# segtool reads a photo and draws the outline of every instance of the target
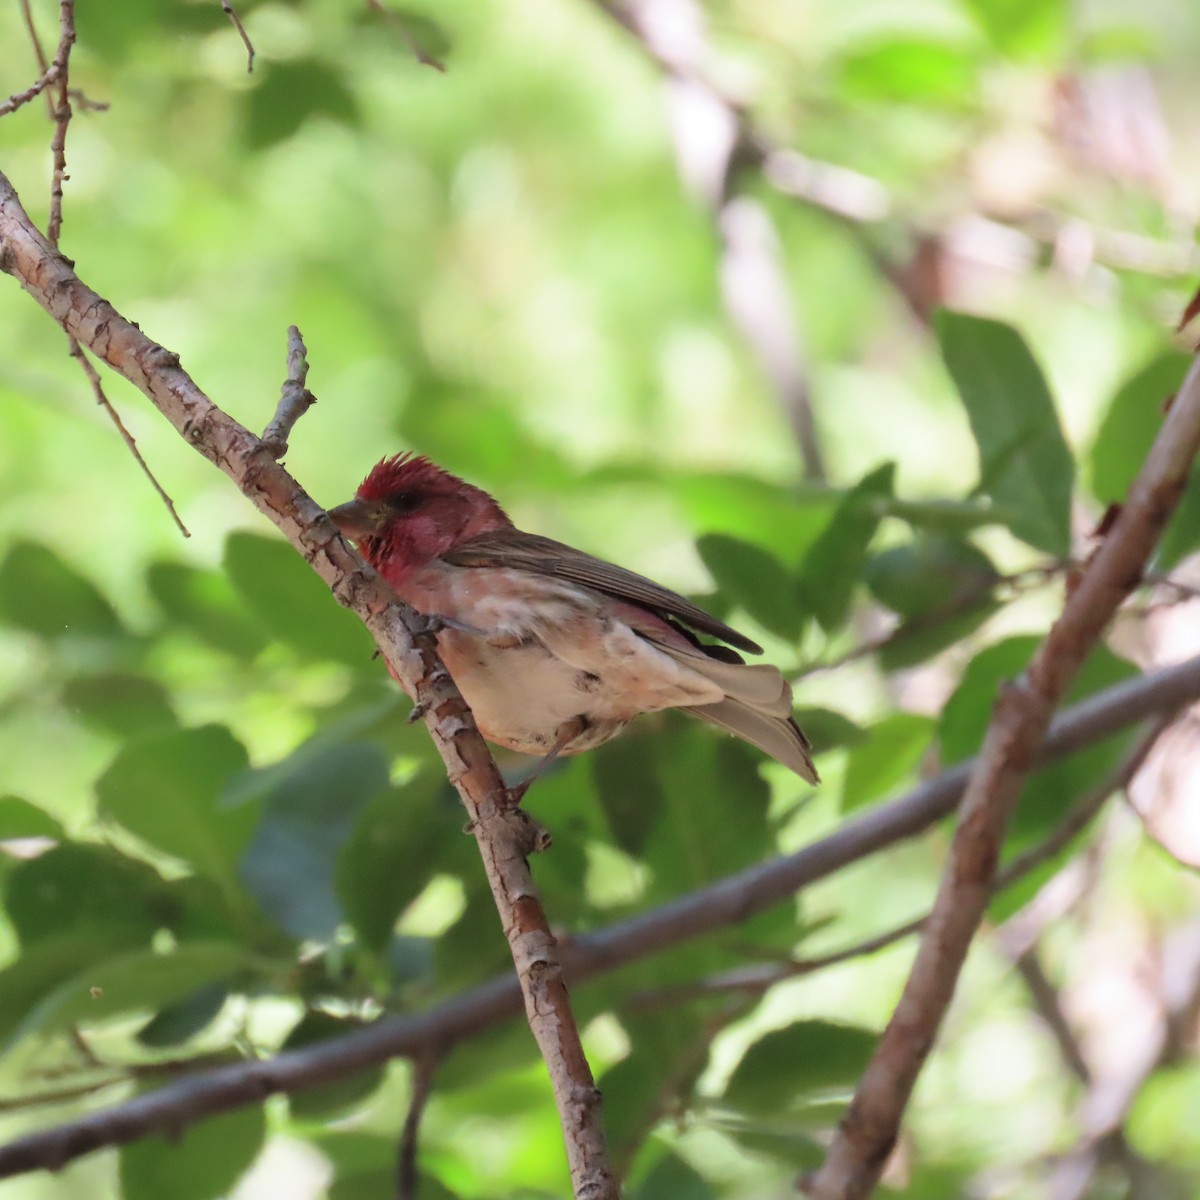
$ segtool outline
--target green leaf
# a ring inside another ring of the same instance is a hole
[[[979,489],[1012,515],[1006,523],[1013,533],[1035,547],[1062,558],[1070,552],[1070,512],[1074,467],[1044,375],[1018,332],[1004,323],[942,310],[937,314],[936,326],[943,357],[965,406],[980,455],[981,480]]]
[[[802,624],[802,611],[797,593],[797,582],[775,556],[752,543],[723,534],[708,534],[698,539],[697,548],[701,558],[722,593],[764,627],[787,641],[795,641],[799,636]]]
[[[347,125],[356,125],[360,118],[358,104],[342,73],[316,58],[285,62],[274,62],[265,65],[258,85],[248,93],[244,131],[247,144],[251,150],[261,150],[292,137],[308,119],[319,116]]]
[[[50,549],[39,544],[22,541],[14,544],[0,567],[0,620],[46,638],[77,636],[112,638],[123,636],[126,632],[114,608],[96,587]]]
[[[249,890],[281,928],[296,938],[332,939],[343,917],[333,882],[339,854],[367,803],[388,788],[388,763],[381,749],[373,745],[349,743],[311,743],[266,774],[262,820],[241,862],[240,875]]]
[[[986,554],[968,542],[941,534],[917,536],[912,542],[892,547],[871,558],[865,566],[864,580],[871,593],[884,605],[905,618],[913,618],[934,611],[951,611],[965,599],[986,597],[1000,576]]]
[[[686,1111],[695,1082],[707,1062],[707,1043],[710,1037],[696,1012],[675,1008],[668,1014],[645,1014],[623,1017],[622,1022],[632,1047],[627,1056],[603,1073],[598,1082],[605,1101],[604,1115],[605,1131],[615,1161],[629,1162],[659,1119],[668,1111]]]
[[[192,865],[196,871],[221,883],[227,891],[235,887],[235,864],[253,829],[257,814],[253,805],[225,806],[221,795],[230,778],[247,767],[246,751],[225,727],[210,725],[195,729],[156,733],[126,744],[96,785],[100,810],[152,845]]]
[[[62,827],[56,819],[42,809],[22,798],[12,795],[0,796],[0,841],[15,839],[34,838],[62,839],[63,835]]]
[[[264,627],[277,638],[314,659],[340,661],[361,669],[369,669],[374,643],[360,620],[338,605],[323,582],[289,545],[282,540],[235,532],[225,543],[224,565],[234,589]]]
[[[169,694],[157,681],[147,676],[112,671],[94,674],[77,676],[67,682],[63,690],[63,704],[68,710],[94,728],[123,737],[128,737],[177,723]]]
[[[765,1035],[749,1047],[730,1078],[723,1098],[734,1108],[744,1112],[771,1115],[784,1111],[819,1093],[849,1091],[867,1065],[878,1036],[864,1028],[822,1020],[803,1020]]]
[[[188,1126],[168,1139],[155,1136],[144,1137],[123,1147],[119,1154],[119,1176],[123,1200],[216,1200],[229,1194],[238,1180],[258,1155],[266,1134],[265,1114],[261,1105],[250,1105]]]
[[[28,960],[33,968],[24,976],[13,974],[17,987],[0,1002],[0,1042],[37,1031],[55,1031],[77,1024],[94,1022],[119,1014],[153,1011],[173,1003],[208,983],[227,980],[246,970],[250,963],[244,948],[234,943],[185,943],[166,955],[149,950],[136,950],[112,956],[106,954],[87,965],[89,954],[80,953],[74,937],[76,954],[69,966],[61,960],[71,942],[58,939],[45,939],[0,975],[0,986],[10,983],[9,974]],[[30,985],[35,976],[41,978],[42,988],[32,995]],[[104,943],[93,934],[91,941],[98,947]]]
[[[1167,526],[1152,565],[1160,571],[1170,570],[1182,559],[1200,548],[1200,471],[1193,471],[1184,490],[1179,503]]]
[[[606,815],[613,839],[622,850],[635,857],[641,854],[652,831],[664,811],[666,799],[656,768],[656,748],[648,737],[631,736],[609,742],[588,756],[599,801]]]
[[[653,873],[652,893],[656,896],[672,895],[710,881],[764,857],[772,843],[767,817],[769,790],[758,771],[763,756],[732,737],[716,737],[709,730],[686,730],[678,737],[658,739],[659,773],[667,803],[662,818],[655,826],[641,856]]]
[[[868,727],[866,741],[852,750],[844,781],[841,800],[841,812],[847,813],[882,797],[912,776],[916,771],[934,736],[935,723],[929,718],[900,711]]]
[[[893,496],[895,464],[887,463],[866,475],[842,500],[829,523],[805,555],[801,573],[801,592],[807,606],[825,631],[831,632],[841,627],[848,617],[854,589],[862,576],[868,548],[880,521],[880,499]]]
[[[336,895],[346,919],[354,925],[365,944],[380,953],[390,945],[397,916],[422,892],[435,872],[459,864],[468,869],[473,851],[469,840],[462,835],[463,808],[438,771],[427,771],[399,787],[378,791],[363,808],[337,859],[334,872]]]
[[[1162,424],[1166,402],[1175,394],[1191,362],[1190,356],[1172,352],[1154,358],[1123,383],[1111,400],[1088,457],[1091,491],[1102,504],[1123,502]]]
[[[7,1047],[30,1012],[59,986],[93,963],[100,962],[121,949],[119,933],[90,930],[82,933],[68,932],[40,940],[24,948],[19,958],[0,970],[0,1050]]]
[[[966,0],[980,26],[1001,53],[1020,59],[1052,59],[1060,52],[1070,27],[1066,0]]]
[[[633,1200],[714,1200],[718,1194],[712,1185],[678,1154],[668,1153],[659,1160],[634,1190]]]
[[[979,68],[962,46],[908,37],[884,42],[859,50],[842,62],[838,89],[848,98],[874,100],[921,101],[934,104],[947,102],[966,103],[974,97],[979,85]]]
[[[147,944],[159,929],[171,926],[179,915],[179,906],[172,896],[170,885],[148,864],[134,860],[105,845],[66,843],[16,865],[8,875],[4,898],[8,915],[23,944],[58,936],[64,928],[77,932],[91,931],[111,941],[131,946]]]
[[[966,638],[1001,607],[1000,601],[984,599],[973,603],[963,602],[964,610],[954,615],[941,616],[934,611],[903,622],[879,650],[877,656],[880,667],[887,672],[901,670],[924,662]]]
[[[852,747],[861,743],[869,736],[863,728],[837,711],[820,707],[807,707],[794,710],[794,715],[797,722],[810,740],[817,755],[841,747]]]
[[[153,1048],[163,1048],[178,1045],[204,1030],[220,1014],[230,994],[227,983],[219,982],[204,984],[189,995],[163,1007],[137,1032],[137,1039],[142,1045]]]
[[[1003,682],[1019,677],[1027,667],[1041,639],[1031,636],[1012,637],[984,649],[970,662],[956,690],[942,710],[938,733],[944,761],[950,765],[978,752]],[[1114,765],[1133,735],[1127,731],[1035,772],[1029,779],[1009,829],[1004,849],[1010,853],[1046,836],[1062,818],[1068,808],[1089,788],[1095,786]],[[1137,674],[1136,668],[1101,645],[1092,650],[1064,702],[1070,705]]]
[[[204,571],[182,563],[158,561],[147,570],[147,587],[165,617],[174,624],[189,630],[208,645],[242,659],[251,659],[265,646],[267,639],[262,629],[251,617],[246,607],[238,598],[226,577],[215,571]]]

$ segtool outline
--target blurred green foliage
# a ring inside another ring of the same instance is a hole
[[[279,390],[288,323],[305,331],[318,405],[296,428],[287,466],[322,504],[345,500],[379,456],[413,446],[497,494],[517,521],[686,589],[760,641],[790,674],[827,783],[817,796],[746,748],[670,714],[539,780],[527,803],[556,839],[534,865],[555,928],[579,932],[672,898],[807,840],[977,747],[999,684],[1020,671],[1055,612],[1065,568],[1106,506],[1122,498],[1187,365],[1165,331],[1187,292],[1184,274],[1095,259],[1074,270],[1063,231],[1096,227],[1178,250],[1183,192],[1200,164],[1180,153],[1170,179],[1087,159],[1061,115],[1069,97],[1096,80],[1150,69],[1169,121],[1194,105],[1200,17],[1185,6],[1071,7],[1056,0],[930,0],[914,6],[812,0],[712,0],[707,31],[753,121],[779,145],[871,176],[890,196],[880,221],[858,224],[776,191],[753,169],[737,181],[774,224],[829,480],[805,480],[785,407],[723,310],[720,222],[680,182],[658,66],[591,0],[411,6],[395,13],[446,74],[419,65],[400,30],[366,6],[272,0],[238,6],[258,53],[254,74],[220,6],[196,0],[81,3],[71,82],[108,111],[79,110],[71,127],[63,246],[85,279],[180,357],[217,404],[262,429]],[[388,1013],[418,1010],[507,968],[509,957],[455,796],[359,625],[228,484],[117,378],[105,386],[194,535],[183,542],[89,394],[54,325],[10,283],[0,290],[0,1097],[26,1097],[79,1080],[71,1102],[4,1112],[3,1136],[130,1095],[184,1068],[318,1042]],[[918,914],[932,895],[944,842],[939,834],[835,878],[795,903],[628,968],[578,991],[615,1154],[635,1197],[658,1200],[776,1195],[818,1156],[895,997],[907,957],[886,954],[750,996],[703,993],[648,1011],[630,1000],[744,965],[821,952]],[[56,1177],[6,1184],[21,1197],[223,1196],[258,1158],[236,1196],[271,1196],[281,1153],[304,1178],[293,1194],[359,1200],[390,1196],[409,1071],[398,1065],[89,1158]],[[944,1197],[1000,1165],[1024,1188],[1073,1135],[1073,1085],[987,947],[962,996],[975,1039],[954,1027],[913,1108],[908,1197]],[[566,1195],[566,1173],[549,1090],[526,1028],[514,1023],[460,1045],[439,1068],[420,1143],[425,1198]],[[1137,1147],[1175,1169],[1193,1165],[1195,1069],[1179,1065],[1153,1079],[1133,1114]],[[1123,752],[1119,737],[1032,779],[1009,848],[1034,845]],[[36,102],[0,122],[0,163],[40,221],[48,190],[47,115]],[[36,72],[16,3],[0,6],[0,93],[25,88]],[[1169,570],[1200,546],[1200,482],[1193,482],[1158,559]],[[1177,879],[1151,904],[1132,866],[1104,903],[1173,912],[1193,894]],[[1107,649],[1092,658],[1075,695],[1110,686],[1135,668]],[[984,220],[1010,259],[972,258],[949,234]],[[50,46],[55,5],[33,4]]]

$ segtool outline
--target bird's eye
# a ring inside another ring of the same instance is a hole
[[[403,490],[392,494],[387,499],[388,506],[395,513],[405,513],[412,512],[420,503],[420,498],[413,490]]]

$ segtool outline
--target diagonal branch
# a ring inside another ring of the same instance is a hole
[[[393,1058],[426,1055],[476,1035],[520,1013],[522,1000],[519,983],[507,974],[459,994],[420,1015],[384,1018],[365,1029],[311,1046],[197,1075],[54,1127],[18,1138],[0,1149],[0,1179],[38,1169],[55,1169],[100,1147],[122,1145],[153,1132],[176,1132],[192,1121],[261,1101],[266,1096],[318,1087]],[[975,762],[973,758],[927,781],[904,796],[857,816],[829,835],[789,855],[747,868],[668,904],[576,938],[563,948],[563,966],[570,983],[575,986],[670,946],[744,920],[854,862],[922,832],[954,811]],[[1200,656],[1115,686],[1067,710],[1055,721],[1036,761],[1054,762],[1153,715],[1172,712],[1200,698]]]
[[[860,1200],[873,1190],[898,1135],[900,1122],[920,1070],[932,1046],[992,890],[1003,833],[1058,703],[1120,604],[1140,582],[1148,560],[1187,482],[1200,442],[1200,358],[1194,362],[1113,525],[1082,572],[1061,613],[1021,679],[1004,687],[962,803],[947,866],[907,984],[824,1162],[808,1185],[814,1200]]]
[[[342,602],[364,620],[390,664],[416,697],[448,775],[466,807],[522,987],[529,1023],[546,1061],[562,1123],[575,1194],[581,1200],[608,1200],[616,1196],[600,1119],[600,1101],[571,1010],[557,948],[525,858],[533,847],[525,815],[506,804],[502,779],[465,703],[438,657],[435,640],[422,622],[340,537],[328,517],[277,462],[259,439],[213,404],[181,367],[177,356],[150,339],[77,278],[70,265],[32,225],[9,181],[0,173],[0,269],[14,276],[68,333],[136,385],[191,445],[228,475],[263,514],[273,521]]]

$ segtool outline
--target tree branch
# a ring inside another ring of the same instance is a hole
[[[1004,687],[965,795],[938,894],[906,986],[823,1164],[808,1185],[813,1200],[860,1200],[873,1190],[898,1134],[900,1122],[921,1067],[933,1044],[970,945],[990,898],[1003,832],[1050,723],[1054,709],[1121,602],[1139,584],[1148,559],[1182,493],[1200,442],[1200,360],[1194,360],[1125,503],[1108,533],[1081,574],[1064,607],[1022,679]]]
[[[575,1194],[581,1200],[608,1200],[616,1195],[600,1118],[600,1101],[570,1007],[556,945],[525,859],[532,848],[528,818],[508,805],[502,779],[465,703],[438,657],[434,637],[416,616],[340,537],[330,520],[255,436],[214,405],[180,366],[178,356],[156,344],[77,278],[69,264],[32,225],[9,181],[0,173],[0,269],[13,275],[65,330],[140,389],[190,444],[227,474],[264,515],[271,519],[344,605],[353,609],[369,628],[382,652],[423,708],[427,727],[466,808],[522,986],[529,1023],[548,1067],[563,1128]]]
[[[461,993],[420,1015],[383,1018],[367,1028],[313,1046],[200,1074],[0,1146],[0,1179],[39,1169],[55,1169],[100,1147],[121,1145],[152,1133],[176,1131],[199,1119],[261,1101],[264,1097],[322,1086],[392,1058],[426,1055],[476,1035],[520,1013],[522,998],[518,980],[508,974]],[[662,906],[571,940],[561,951],[567,981],[575,986],[679,942],[740,922],[854,862],[921,833],[954,810],[976,760],[969,760],[927,781],[904,796],[857,816],[829,835],[793,853],[744,870]],[[1177,665],[1118,684],[1063,712],[1053,724],[1036,762],[1054,762],[1155,714],[1171,712],[1200,698],[1200,656]]]

